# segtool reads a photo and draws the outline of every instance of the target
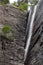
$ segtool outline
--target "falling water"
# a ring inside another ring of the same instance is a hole
[[[31,37],[32,37],[33,25],[34,20],[37,8],[37,4],[34,8],[33,14],[31,19],[30,28],[28,36],[27,43],[25,50],[25,51],[24,62],[27,56],[28,50],[30,45]]]
[[[30,27],[28,37],[25,50],[24,61],[26,60],[28,51],[29,49],[31,39],[33,30],[34,21],[37,9],[38,6],[41,0],[39,0],[38,4],[36,5],[35,6],[33,12],[30,23]]]

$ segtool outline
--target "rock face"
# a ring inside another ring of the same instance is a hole
[[[33,28],[33,33],[30,46],[29,52],[27,58],[26,64],[24,65],[43,65],[43,0],[41,0],[41,3],[40,1],[39,5],[37,9],[36,16],[34,22],[34,28],[33,26],[34,30]]]
[[[23,59],[24,61],[24,44],[25,36],[25,32],[26,18],[26,13],[21,11],[18,9],[10,5],[1,6],[0,4],[0,27],[2,27],[4,25],[8,25],[12,28],[12,32],[14,36],[14,41],[10,41],[9,39],[3,38],[2,37],[2,41],[0,36],[0,65],[23,65],[24,63]],[[5,49],[2,49],[2,42],[3,40],[4,48]]]

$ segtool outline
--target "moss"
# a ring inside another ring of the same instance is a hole
[[[11,29],[9,26],[5,25],[2,29],[2,32],[5,33],[9,33]]]
[[[14,40],[14,36],[11,30],[10,26],[5,25],[5,27],[4,25],[1,29],[0,27],[0,36],[3,36],[11,40]]]

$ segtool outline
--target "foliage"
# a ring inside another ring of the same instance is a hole
[[[9,3],[9,0],[1,0],[2,5],[3,4],[5,4]]]
[[[24,3],[23,7],[24,5],[24,10],[26,10],[28,6],[28,3]]]
[[[26,10],[28,6],[28,3],[23,3],[25,4],[21,4],[17,7],[21,10]]]
[[[11,29],[9,26],[5,25],[2,29],[2,32],[5,33],[9,33]]]
[[[22,1],[24,0],[18,0],[18,1],[13,3],[13,5],[17,7],[21,10],[23,10],[21,11],[27,10],[28,4],[28,0]]]
[[[21,10],[24,10],[24,8],[22,4],[19,4],[21,5],[17,7]]]
[[[21,11],[27,10],[28,4],[28,2],[23,3],[19,0],[17,1],[19,2],[14,2],[13,5],[17,7],[21,10],[23,10]]]

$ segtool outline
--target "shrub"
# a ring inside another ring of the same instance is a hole
[[[9,0],[1,0],[2,5],[3,4],[5,4],[9,3]]]
[[[24,8],[22,4],[19,4],[21,5],[17,7],[21,10],[24,10]]]
[[[27,9],[28,5],[28,3],[23,3],[25,4],[20,4],[18,7],[19,9],[24,11],[25,10]]]
[[[22,6],[24,6],[24,10],[26,10],[28,6],[28,3],[26,3]]]

